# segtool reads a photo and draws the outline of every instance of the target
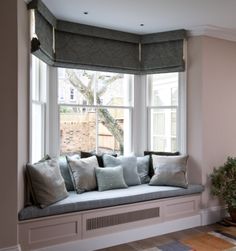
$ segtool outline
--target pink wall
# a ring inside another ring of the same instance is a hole
[[[24,188],[23,181],[23,164],[27,162],[28,128],[28,114],[28,96],[27,94],[28,88],[28,17],[26,5],[24,0],[12,0],[10,1],[0,1],[0,17],[1,31],[0,48],[1,52],[0,69],[0,114],[1,118],[0,129],[0,150],[1,162],[0,167],[1,171],[0,180],[0,249],[6,247],[13,247],[17,245],[18,241],[17,227],[18,215],[18,209],[22,207],[23,203],[23,192]]]
[[[0,1],[0,22],[1,26],[0,53],[1,57],[0,64],[0,114],[1,118],[0,129],[0,150],[1,162],[0,167],[1,171],[0,180],[0,199],[1,203],[0,224],[0,248],[8,246],[16,245],[17,241],[17,0],[12,0],[10,1]]]
[[[212,172],[213,168],[223,164],[228,156],[236,156],[236,88],[236,43],[214,38],[204,37],[195,37],[189,39],[188,53],[189,57],[188,86],[188,150],[190,157],[190,168],[191,176],[194,181],[201,181],[206,186],[206,190],[203,195],[203,207],[207,207],[216,205],[216,201],[210,196],[209,175]]]
[[[18,212],[24,205],[24,169],[25,163],[29,160],[28,155],[28,150],[29,138],[28,140],[29,130],[28,108],[29,100],[29,59],[30,49],[29,40],[30,42],[29,33],[29,14],[24,0],[18,0]]]

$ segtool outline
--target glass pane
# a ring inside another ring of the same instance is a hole
[[[151,150],[158,151],[177,151],[177,141],[176,137],[177,127],[177,120],[176,122],[177,114],[177,110],[175,109],[151,109]]]
[[[127,106],[132,104],[132,97],[133,75],[122,74],[101,72],[93,71],[81,70],[65,69],[59,68],[58,71],[59,88],[58,93],[58,103],[63,104],[98,105],[115,106]]]
[[[99,73],[97,77],[97,104],[100,104],[108,106],[128,106],[132,105],[132,99],[131,101],[132,95],[133,79],[132,75],[125,74],[109,73]]]
[[[150,94],[150,105],[153,106],[177,106],[178,104],[178,73],[165,73],[161,74],[157,74],[151,75],[149,76]]]
[[[40,97],[39,92],[40,94],[39,87],[39,59],[32,55],[32,100],[36,101],[40,101]]]
[[[47,66],[44,62],[40,61],[39,70],[39,75],[40,73],[39,79],[39,83],[40,97],[40,101],[46,103],[46,95],[47,79]]]
[[[44,147],[44,126],[43,105],[33,103],[32,106],[32,163],[34,163],[38,161],[43,157],[44,153],[43,151]]]
[[[110,108],[108,109],[99,109],[98,112],[98,150],[100,153],[109,152],[115,152],[119,154],[124,154],[124,152],[128,152],[130,147],[130,113],[129,109],[122,109]]]
[[[61,106],[60,109],[60,153],[63,154],[82,151],[92,151],[96,150],[96,113],[94,108],[73,107],[69,106]]]
[[[61,104],[71,104],[90,105],[94,105],[95,91],[95,84],[98,73],[93,71],[79,70],[58,68],[58,103]]]

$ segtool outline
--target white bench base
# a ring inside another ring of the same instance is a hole
[[[39,249],[46,250],[88,251],[141,239],[189,228],[201,225],[200,206],[200,194],[194,195],[169,198],[131,204],[100,209],[90,210],[81,212],[22,221],[19,222],[19,239],[22,251]]]

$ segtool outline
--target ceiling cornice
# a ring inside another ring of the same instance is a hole
[[[221,39],[225,40],[232,41],[236,42],[236,30],[219,27],[215,26],[207,25],[205,26],[201,26],[190,29],[188,29],[188,36],[207,36]]]

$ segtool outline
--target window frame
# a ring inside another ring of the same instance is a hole
[[[129,100],[132,100],[131,101],[130,105],[121,105],[117,106],[113,105],[107,105],[97,104],[96,100],[96,97],[93,105],[76,104],[60,103],[56,99],[57,107],[57,116],[56,120],[58,121],[58,134],[57,132],[58,137],[57,142],[59,142],[57,145],[57,152],[59,156],[60,154],[60,110],[61,106],[75,107],[82,108],[94,108],[96,111],[96,143],[95,150],[97,154],[99,147],[99,132],[98,134],[99,127],[98,118],[98,114],[97,110],[100,109],[121,109],[128,110],[129,114],[130,114],[129,119],[129,127],[128,138],[124,139],[124,145],[126,145],[126,147],[123,154],[128,154],[132,152],[133,150],[133,135],[132,131],[133,125],[133,121],[134,101],[133,103],[134,96],[133,91],[134,93],[134,81],[133,80],[129,85]],[[58,84],[59,80],[58,76],[58,69],[57,71],[57,75],[53,77],[57,83],[57,84],[53,86],[57,86],[56,92],[59,93]],[[130,83],[131,75],[135,80],[135,75],[132,75],[131,74],[129,81]],[[98,87],[95,87],[95,93]],[[55,110],[54,109],[54,114],[56,114]],[[54,148],[56,147],[55,145]]]
[[[187,88],[186,81],[186,72],[178,72],[178,105],[176,106],[171,105],[167,106],[164,106],[150,105],[151,97],[151,90],[150,83],[151,81],[147,78],[152,78],[152,76],[150,75],[146,75],[146,85],[147,93],[146,97],[147,119],[147,149],[151,151],[153,150],[151,144],[151,126],[152,128],[151,121],[151,110],[154,109],[176,109],[177,117],[176,116],[177,128],[176,136],[177,140],[177,151],[183,154],[187,154],[187,150],[186,143],[187,143],[186,138],[187,133],[186,128],[187,130],[186,123],[187,123],[186,118],[187,107],[186,106],[187,102],[186,101],[186,86]]]
[[[147,75],[134,75],[133,89],[132,93],[133,95],[132,99],[134,103],[130,106],[125,106],[123,107],[130,110],[130,124],[129,147],[130,151],[142,157],[144,150],[152,150],[150,146],[150,116],[148,104],[149,94],[150,96],[147,80]],[[60,115],[59,111],[60,107],[58,103],[58,68],[49,66],[47,66],[48,76],[48,82],[51,83],[47,85],[47,104],[45,108],[45,132],[44,145],[45,149],[44,153],[57,158],[60,154]],[[179,72],[179,114],[178,120],[179,122],[178,138],[180,139],[178,142],[178,150],[183,154],[187,154],[187,85],[186,80],[187,72]],[[32,161],[31,157],[32,155],[32,126],[31,128],[32,112],[32,56],[30,60],[31,65],[30,78],[30,93],[29,97],[30,101],[29,111],[30,131],[29,139],[30,143],[29,151],[30,161]],[[108,108],[113,108],[115,107],[94,105],[95,108],[101,107]],[[88,105],[76,105],[77,106],[86,107]],[[61,106],[66,105],[64,102]],[[123,108],[119,106],[116,108]]]
[[[48,142],[49,144],[48,135],[48,130],[49,132],[48,123],[48,118],[47,120],[48,114],[48,84],[49,70],[49,66],[33,55],[30,55],[30,71],[29,92],[29,147],[29,159],[30,163],[34,162],[33,157],[33,106],[36,105],[40,106],[42,115],[41,116],[41,126],[42,130],[41,141],[41,152],[43,158],[48,151]],[[33,86],[35,78],[35,76],[33,76],[33,72],[34,62],[33,64],[34,58],[32,57],[35,57],[37,63],[36,68],[37,73],[36,75],[38,88],[38,92],[37,99],[39,100],[33,99],[33,92],[34,88]],[[41,78],[43,73],[42,70],[42,64],[45,64],[46,68],[45,69],[45,76],[44,76],[46,81],[45,86],[45,96],[43,99],[42,90],[42,80]]]

